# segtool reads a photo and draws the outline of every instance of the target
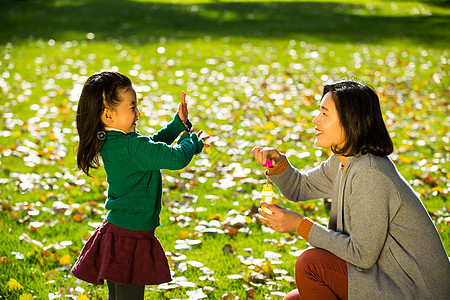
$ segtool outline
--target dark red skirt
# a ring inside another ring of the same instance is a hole
[[[134,231],[121,228],[106,221],[98,227],[83,248],[81,253],[72,270],[74,276],[90,283],[100,285],[106,280],[121,284],[155,285],[172,281],[172,279],[167,258],[160,242],[154,235],[154,230],[148,231]]]

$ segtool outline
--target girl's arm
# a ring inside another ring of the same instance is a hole
[[[140,136],[130,141],[130,154],[136,163],[137,167],[141,170],[158,170],[163,169],[178,170],[187,166],[190,162],[193,156],[201,152],[203,148],[203,140],[198,138],[197,134],[185,132],[180,138],[177,146],[172,146],[162,142],[155,142],[148,137]]]
[[[190,132],[192,128],[192,125],[188,118],[188,111],[187,104],[185,100],[186,95],[183,90],[181,98],[181,103],[179,104],[178,111],[174,118],[174,120],[165,127],[152,136],[151,139],[156,142],[163,142],[169,145],[173,143],[180,133],[185,130],[188,132]]]
[[[174,142],[181,132],[185,131],[192,128],[192,124],[188,119],[185,127],[178,114],[176,114],[171,122],[165,127],[161,129],[156,133],[150,137],[151,140],[155,142],[162,142],[168,145],[170,145]]]

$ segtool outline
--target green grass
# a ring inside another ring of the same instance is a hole
[[[252,146],[273,146],[288,153],[293,164],[299,168],[316,165],[328,155],[315,147],[312,120],[323,82],[353,76],[372,84],[379,93],[386,122],[393,138],[396,150],[392,157],[402,174],[420,194],[440,233],[446,249],[450,249],[448,188],[449,184],[449,52],[450,8],[447,1],[239,1],[0,1],[0,8],[0,176],[0,229],[2,234],[0,252],[0,299],[25,299],[27,293],[40,300],[55,297],[79,299],[107,299],[106,287],[90,285],[75,279],[69,271],[89,234],[104,215],[105,174],[102,169],[94,172],[95,178],[87,178],[75,170],[74,150],[76,145],[74,119],[78,94],[87,76],[102,69],[116,69],[130,76],[141,99],[142,116],[138,126],[141,133],[150,134],[162,126],[175,114],[181,91],[187,91],[191,119],[197,129],[204,129],[213,137],[214,145],[182,171],[164,171],[164,206],[157,234],[166,251],[186,255],[185,260],[171,262],[175,278],[184,277],[190,283],[166,290],[148,286],[147,299],[196,298],[190,293],[201,290],[211,299],[218,299],[227,293],[245,300],[246,290],[253,288],[257,299],[276,298],[296,287],[290,280],[297,256],[288,253],[308,246],[295,236],[267,232],[252,213],[252,207],[260,202],[251,193],[260,190],[265,179],[261,168],[250,157]],[[320,199],[308,207],[290,203],[280,197],[278,203],[324,222],[329,214]],[[207,236],[198,226],[215,219],[226,232]],[[281,262],[272,272],[264,251],[279,253]],[[177,250],[180,237],[201,241],[189,250]],[[237,215],[245,218],[236,236],[229,221]],[[197,261],[214,272],[204,281],[205,272],[185,262]],[[240,258],[248,255],[262,261],[247,265]],[[22,287],[15,291],[7,284],[14,278]],[[227,275],[237,275],[244,277],[230,280]],[[71,265],[63,265],[68,254]]]

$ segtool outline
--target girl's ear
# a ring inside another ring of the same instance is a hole
[[[111,109],[107,108],[105,108],[101,116],[101,120],[104,124],[108,126],[111,125],[111,124],[113,120],[113,111]]]

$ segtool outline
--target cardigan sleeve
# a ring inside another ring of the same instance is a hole
[[[277,186],[280,191],[287,199],[295,202],[320,198],[331,197],[334,190],[334,183],[339,167],[339,159],[333,154],[325,161],[317,167],[305,172],[297,170],[287,162],[285,167],[280,163],[281,168],[285,168],[280,174],[270,175],[273,171],[268,171],[269,179]]]
[[[173,143],[180,133],[186,130],[191,128],[192,126],[191,122],[188,120],[186,124],[187,128],[185,127],[183,123],[179,118],[178,114],[176,114],[171,122],[167,124],[167,126],[161,129],[156,133],[150,137],[151,140],[155,142],[161,142],[165,143],[169,145]]]
[[[313,246],[327,250],[344,260],[358,267],[365,269],[371,268],[377,261],[387,237],[388,233],[391,215],[391,211],[396,211],[400,199],[393,183],[386,175],[375,169],[366,169],[355,174],[346,184],[351,185],[351,193],[346,196],[350,210],[350,228],[344,228],[344,232],[337,232],[323,226],[314,223],[309,234],[309,243]]]
[[[129,154],[140,170],[158,170],[162,169],[177,170],[184,168],[189,164],[195,154],[201,152],[201,147],[192,135],[186,132],[179,138],[178,145],[172,146],[162,142],[156,142],[149,138],[148,137],[140,136],[131,140],[129,148]]]

